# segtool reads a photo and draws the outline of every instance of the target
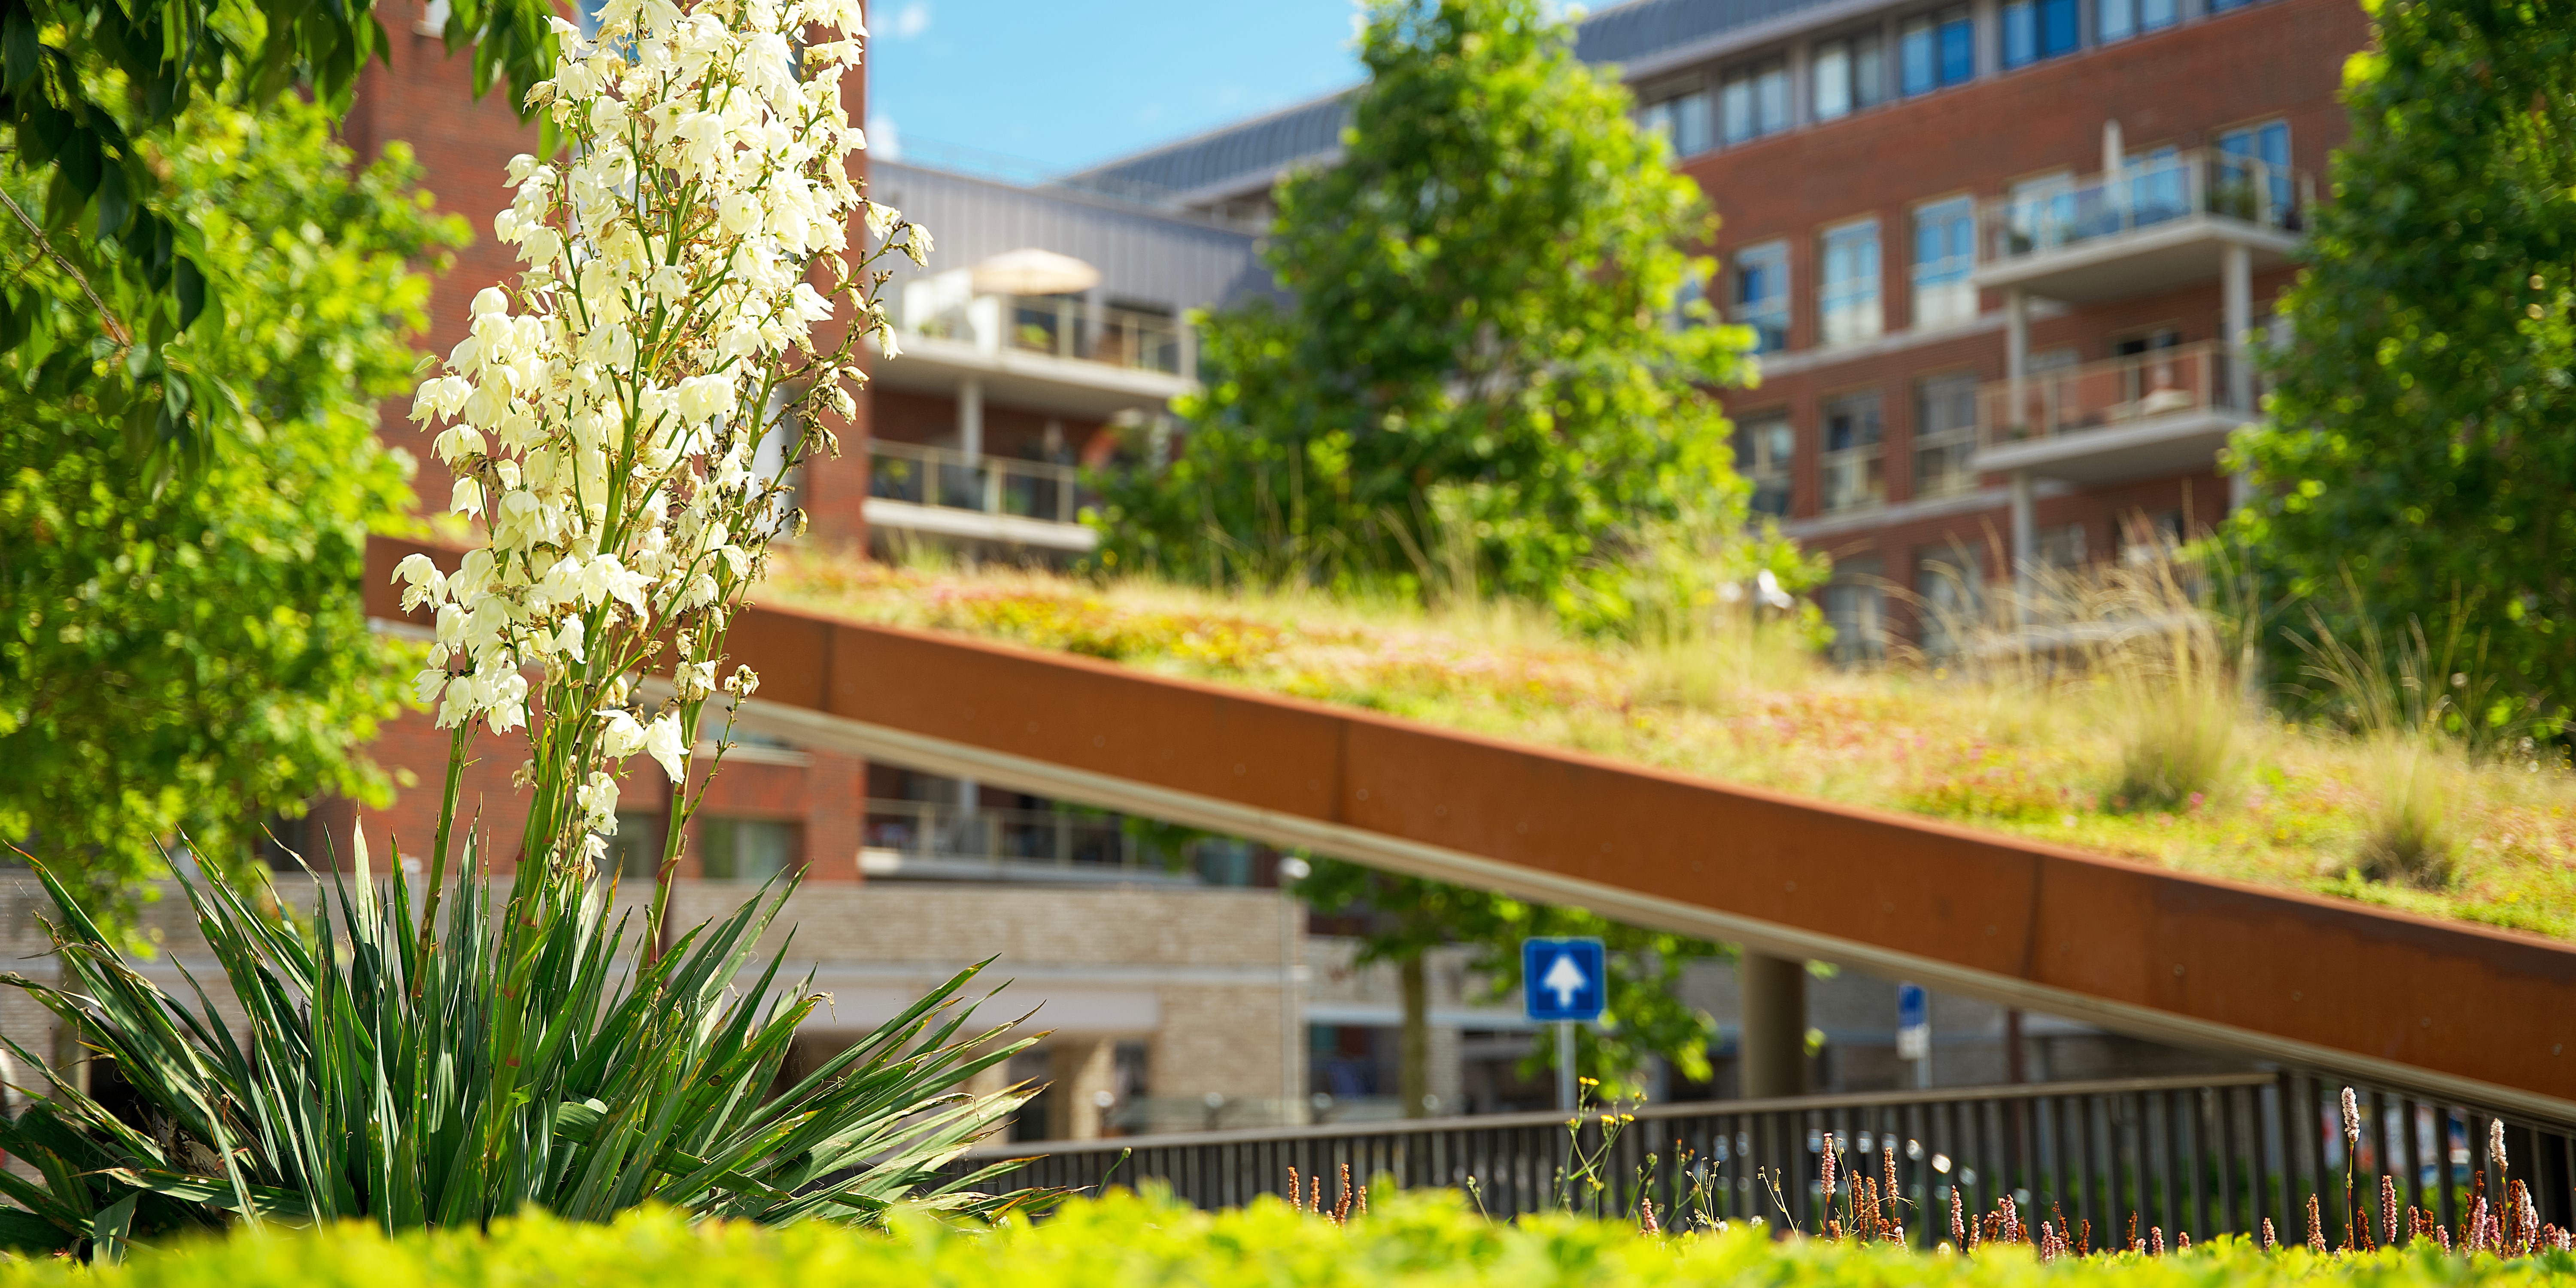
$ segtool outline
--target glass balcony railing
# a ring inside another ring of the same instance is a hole
[[[1126,369],[1182,374],[1182,324],[1170,316],[1112,305],[1095,313],[1077,296],[1010,297],[1004,314],[1007,347],[1017,351],[1098,363]],[[953,316],[927,320],[917,329],[920,334],[965,339],[973,329]]]
[[[913,444],[875,440],[870,443],[871,496],[915,504],[1071,524],[1077,522],[1081,506],[1092,498],[1080,485],[1079,471],[1071,465],[979,455]]]
[[[2213,341],[2151,350],[2103,362],[2028,374],[2020,380],[1989,383],[1979,390],[1980,440],[1990,446],[2131,425],[2185,413],[2212,410],[2252,411],[2253,407],[2237,408],[2230,393],[2230,363],[2243,360]],[[2258,377],[2250,401],[2258,407],[2263,387]]]
[[[2193,151],[2134,162],[2116,172],[2041,188],[1985,204],[1980,213],[1986,260],[1996,262],[2042,254],[2162,226],[2195,215],[2218,216],[2281,232],[2303,231],[2308,188],[2303,175],[2247,156],[2223,152]]]

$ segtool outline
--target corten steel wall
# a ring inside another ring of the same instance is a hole
[[[1625,920],[1907,974],[1956,991],[2083,1018],[2124,1031],[2302,1062],[2560,1120],[2576,1120],[2576,1062],[2565,1017],[2576,998],[2576,947],[2527,936],[2179,873],[1914,818],[1794,798],[1551,749],[1515,745],[1364,713],[1169,679],[1086,659],[757,609],[735,626],[732,653],[765,677],[749,720],[810,745],[889,759],[1539,898],[1580,903]],[[380,538],[371,545],[370,613],[400,615],[379,574],[415,546]]]
[[[2213,147],[2224,129],[2277,118],[2289,123],[2295,168],[2313,174],[2323,196],[2330,153],[2349,133],[2337,95],[2343,58],[2367,42],[2367,22],[2352,0],[2274,0],[2216,16],[1690,159],[1681,167],[1701,183],[1721,221],[1717,253],[1779,239],[1789,246],[1793,349],[1772,359],[1759,387],[1724,395],[1736,418],[1786,410],[1799,434],[1792,470],[1792,518],[1815,519],[1822,499],[1817,460],[1822,398],[1874,388],[1882,394],[1888,503],[1911,501],[1916,381],[1963,371],[1990,382],[2006,375],[1999,293],[1986,292],[1982,323],[1946,338],[1910,343],[1913,209],[1923,202],[1951,196],[1997,197],[2015,180],[2055,170],[2099,171],[2104,121],[2119,120],[2127,149]],[[1882,576],[1909,588],[1916,562],[1959,542],[1986,550],[1990,578],[2003,570],[1991,551],[2009,543],[2001,476],[1987,476],[1985,504],[1924,517],[1853,515],[1803,539],[1844,559],[1876,555]],[[1869,216],[1879,220],[1882,304],[1889,341],[1841,357],[1817,353],[1820,235],[1827,226]],[[2118,551],[2120,524],[2139,512],[2181,511],[2202,525],[2223,515],[2228,484],[2210,469],[2040,498],[2035,518],[2043,529],[2083,524],[2090,558]],[[2216,338],[2222,330],[2215,279],[2167,293],[2034,317],[2031,352],[2071,347],[2086,362],[2107,358],[2113,337],[2168,324],[2188,342]],[[2258,311],[2291,279],[2287,269],[2256,274],[2252,289]]]

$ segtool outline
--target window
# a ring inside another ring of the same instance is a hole
[[[1880,335],[1882,328],[1878,227],[1875,219],[1865,219],[1826,231],[1823,238],[1822,273],[1819,307],[1823,343],[1828,345],[1860,342]]]
[[[1786,518],[1791,508],[1791,469],[1795,438],[1789,418],[1785,413],[1771,413],[1739,421],[1734,439],[1735,470],[1753,484],[1752,513]]]
[[[2212,203],[2214,211],[2276,227],[2295,227],[2295,196],[2291,184],[2289,128],[2285,122],[2275,121],[2222,133],[2219,144],[2220,157]]]
[[[1975,260],[1975,227],[1973,199],[1961,196],[1920,206],[1914,214],[1913,324],[1918,330],[1960,325],[1974,320],[1978,311],[1978,292],[1969,279]]]
[[[1907,19],[1900,28],[1900,90],[1909,96],[1968,82],[1975,74],[1974,27],[1971,11],[1963,5]]]
[[[2001,9],[2002,65],[2011,69],[2075,51],[2080,41],[2078,0],[2006,0]]]
[[[1676,331],[1686,330],[1707,323],[1707,294],[1706,283],[1698,277],[1686,274],[1677,288],[1668,321],[1669,328]]]
[[[2071,571],[2082,566],[2086,555],[2086,533],[2081,522],[2062,526],[2039,529],[2035,534],[2036,558],[2040,568],[2062,571]]]
[[[1755,352],[1774,352],[1787,349],[1790,312],[1787,244],[1774,242],[1744,249],[1737,256],[1735,302],[1731,320],[1755,330],[1756,340]]]
[[[1811,64],[1815,120],[1833,120],[1882,101],[1885,90],[1884,56],[1880,36],[1874,32],[1821,43],[1815,47]]]
[[[1833,513],[1880,505],[1885,497],[1882,439],[1882,411],[1879,393],[1871,391],[1826,399],[1823,412],[1824,432],[1820,465],[1822,512]]]
[[[1885,653],[1884,598],[1879,582],[1880,565],[1874,557],[1837,562],[1834,581],[1823,589],[1825,618],[1833,630],[1832,655],[1837,662],[1848,664],[1880,660]]]
[[[1721,101],[1724,141],[1732,145],[1786,129],[1789,124],[1790,90],[1785,60],[1775,58],[1728,72],[1721,85]]]
[[[2173,25],[2178,19],[2178,0],[2097,0],[2097,32],[2099,40],[2108,42]]]
[[[709,818],[701,825],[702,875],[710,880],[764,881],[787,869],[793,863],[796,837],[794,824],[771,820],[732,818]]]
[[[663,833],[664,815],[658,812],[620,810],[615,815],[617,831],[607,838],[607,852],[601,867],[625,879],[650,881],[656,878],[663,855]]]
[[[1961,547],[1918,560],[1914,586],[1918,644],[1925,655],[1935,658],[1956,657],[1984,622],[1983,570],[1977,550]]]
[[[1670,97],[1648,105],[1640,114],[1640,123],[1649,131],[1662,135],[1670,144],[1676,157],[1686,157],[1707,151],[1712,146],[1710,98],[1704,89]]]
[[[1977,480],[1971,463],[1977,443],[1976,411],[1977,385],[1974,375],[1959,373],[1926,378],[1917,384],[1914,444],[1914,495],[1919,498],[1953,495],[1972,490]]]
[[[1992,253],[2009,256],[2025,255],[2062,245],[2074,216],[2076,202],[2074,176],[2064,171],[2012,183],[2008,190],[2005,235]]]

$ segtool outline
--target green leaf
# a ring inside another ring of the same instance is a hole
[[[207,301],[207,284],[204,276],[193,260],[182,257],[175,261],[175,292],[178,303],[178,325],[184,331],[205,311]]]

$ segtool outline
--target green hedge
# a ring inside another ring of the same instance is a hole
[[[2359,1288],[2465,1285],[2576,1284],[2576,1256],[2557,1254],[2515,1262],[2394,1252],[2345,1258],[2316,1257],[2301,1249],[2268,1255],[2236,1241],[2157,1259],[2133,1254],[2042,1264],[2020,1247],[1962,1257],[1816,1242],[1774,1243],[1752,1232],[1651,1239],[1622,1224],[1553,1217],[1508,1226],[1479,1218],[1454,1194],[1402,1195],[1342,1228],[1269,1199],[1244,1210],[1209,1215],[1148,1197],[1116,1195],[1069,1204],[1044,1224],[975,1232],[900,1220],[890,1237],[813,1223],[773,1231],[743,1224],[693,1226],[669,1211],[634,1212],[610,1225],[572,1224],[537,1215],[496,1223],[488,1235],[414,1234],[392,1239],[361,1225],[141,1250],[124,1266],[97,1270],[64,1261],[14,1261],[0,1267],[0,1288],[415,1288],[616,1285],[620,1288],[1079,1288],[1179,1285],[1238,1288],[1509,1285],[1513,1288],[1620,1284],[1907,1288],[2085,1282],[2088,1288],[2215,1288],[2222,1285],[2349,1283]]]

